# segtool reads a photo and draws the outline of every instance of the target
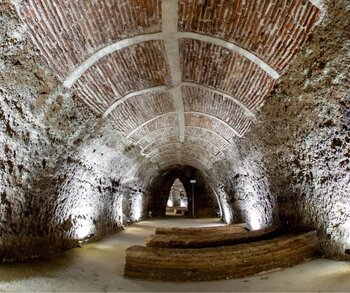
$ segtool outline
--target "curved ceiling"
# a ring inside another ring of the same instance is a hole
[[[142,149],[142,153],[163,168],[178,164],[185,164],[208,170],[217,162],[225,159],[224,152],[235,137],[242,137],[248,131],[257,111],[261,108],[283,71],[306,40],[307,36],[320,18],[320,8],[316,6],[317,1],[297,0],[264,1],[260,0],[114,0],[96,1],[24,0],[18,12],[29,27],[31,38],[48,64],[66,88],[72,88],[80,99],[94,112],[114,121],[119,131]]]

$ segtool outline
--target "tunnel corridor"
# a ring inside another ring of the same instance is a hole
[[[17,0],[0,0],[0,254],[5,281],[0,280],[2,290],[21,289],[38,277],[42,283],[53,274],[58,278],[53,286],[41,288],[63,290],[61,272],[44,272],[46,257],[57,256],[47,262],[59,266],[69,275],[74,271],[75,261],[79,261],[75,287],[86,277],[84,267],[97,261],[102,269],[103,263],[94,257],[108,258],[106,253],[117,253],[119,271],[126,246],[138,243],[155,225],[193,225],[246,223],[251,231],[278,225],[285,234],[316,230],[321,259],[269,275],[267,281],[257,276],[242,280],[213,283],[206,288],[218,291],[233,290],[232,286],[245,290],[282,289],[269,280],[282,280],[285,292],[297,283],[285,280],[289,272],[302,279],[302,272],[315,270],[312,281],[299,289],[315,290],[329,288],[337,279],[339,289],[346,289],[350,252],[350,0],[107,0],[103,1]],[[106,281],[111,287],[88,286],[97,290],[146,291],[148,285],[142,281],[123,280],[116,272],[113,263],[106,261],[106,276],[95,276],[101,282],[114,275],[117,281]],[[182,218],[166,218],[168,197],[175,179],[181,180],[187,196],[188,209]],[[172,290],[205,290],[199,285],[173,285]],[[23,271],[22,283],[10,276],[16,268]],[[38,275],[28,274],[29,264],[38,265]],[[155,291],[166,290],[166,284],[153,285]],[[330,280],[316,283],[329,273]],[[191,198],[195,187],[195,205]]]

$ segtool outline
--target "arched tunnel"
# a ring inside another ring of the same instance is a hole
[[[192,186],[195,190],[194,219],[189,212],[188,222],[215,217],[224,224],[246,223],[251,230],[277,226],[287,233],[296,233],[313,229],[317,231],[320,254],[328,259],[349,261],[350,237],[350,135],[350,0],[106,0],[102,1],[18,0],[0,0],[0,256],[3,263],[47,257],[78,246],[82,240],[99,241],[110,235],[124,237],[121,229],[163,219],[171,186],[178,177],[189,195],[189,210],[192,211]],[[16,291],[20,287],[5,287]]]

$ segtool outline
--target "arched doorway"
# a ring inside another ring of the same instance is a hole
[[[203,174],[198,170],[190,166],[177,166],[177,167],[166,170],[161,173],[152,181],[147,190],[147,194],[148,198],[147,203],[147,209],[153,217],[162,217],[166,215],[166,208],[171,188],[175,180],[179,179],[183,185],[188,198],[188,204],[189,216],[191,216],[192,206],[192,202],[191,198],[192,192],[192,186],[190,182],[193,178],[196,182],[195,187],[195,198],[194,213],[195,217],[217,217],[217,210],[219,210],[219,203],[210,185]]]
[[[169,216],[184,216],[188,214],[188,199],[186,191],[184,186],[180,180],[179,178],[176,178],[170,190],[166,208],[166,215]]]

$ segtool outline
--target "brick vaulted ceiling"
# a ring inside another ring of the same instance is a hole
[[[142,149],[142,153],[163,168],[178,164],[185,164],[206,170],[225,158],[224,152],[235,137],[242,137],[248,130],[257,112],[262,106],[285,68],[304,43],[308,35],[320,18],[321,10],[317,0],[116,0],[24,0],[19,13],[28,26],[32,40],[48,64],[62,82],[64,87],[71,88],[86,105],[105,118],[113,120],[122,134]]]

